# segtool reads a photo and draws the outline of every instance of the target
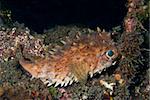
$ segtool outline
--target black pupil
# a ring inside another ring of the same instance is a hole
[[[111,50],[108,51],[108,56],[110,56],[110,57],[114,55],[114,52]]]

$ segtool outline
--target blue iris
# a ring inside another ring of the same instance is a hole
[[[108,50],[107,53],[108,56],[111,57],[115,54],[114,53],[112,50]]]

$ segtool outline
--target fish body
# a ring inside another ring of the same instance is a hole
[[[58,86],[58,85],[63,86],[71,85],[74,82],[78,82],[87,78],[88,76],[93,77],[93,74],[97,73],[101,73],[104,69],[111,66],[115,61],[119,54],[116,45],[112,40],[110,34],[109,34],[105,32],[100,32],[102,33],[98,33],[91,35],[82,35],[76,40],[69,44],[69,46],[66,42],[64,46],[68,45],[66,46],[68,47],[62,51],[64,52],[58,52],[54,54],[53,54],[48,58],[43,58],[33,61],[28,61],[24,59],[22,59],[19,61],[23,68],[28,72],[34,77],[36,78],[40,78],[43,82],[49,86],[53,85]]]

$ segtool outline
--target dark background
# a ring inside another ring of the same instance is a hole
[[[57,25],[67,25],[74,24],[72,25],[78,24],[83,25],[86,27],[95,28],[99,26],[106,29],[106,30],[110,30],[111,28],[122,24],[124,18],[126,14],[126,10],[125,3],[126,5],[126,0],[3,0],[3,6],[11,10],[12,12],[12,18],[14,21],[18,21],[19,23],[23,23],[28,27],[33,30],[40,33],[41,32],[45,29],[51,28]]]

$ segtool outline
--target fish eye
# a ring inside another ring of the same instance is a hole
[[[111,58],[114,54],[115,53],[111,50],[109,50],[106,52],[106,56],[109,58]]]

